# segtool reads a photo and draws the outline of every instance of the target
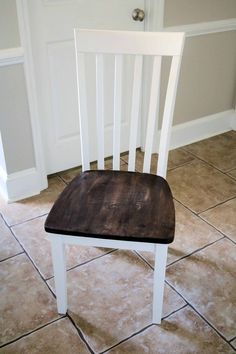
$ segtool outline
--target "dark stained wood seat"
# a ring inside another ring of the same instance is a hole
[[[45,225],[45,230],[50,233],[62,234],[66,235],[85,236],[97,238],[104,238],[116,240],[135,241],[167,244],[172,242],[174,238],[175,222],[175,214],[173,200],[171,192],[167,182],[164,178],[155,175],[143,173],[99,170],[97,171],[87,171],[76,177],[66,188],[57,200],[47,218]]]

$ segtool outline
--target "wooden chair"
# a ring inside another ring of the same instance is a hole
[[[46,220],[45,229],[50,234],[56,289],[58,312],[62,314],[67,312],[66,264],[64,248],[64,244],[75,244],[99,247],[115,248],[155,252],[153,308],[153,323],[157,324],[161,322],[165,274],[168,245],[174,240],[175,214],[172,195],[166,179],[169,141],[184,41],[184,33],[168,33],[83,30],[75,29],[77,75],[82,163],[83,172],[79,175],[67,186],[53,206]],[[128,172],[120,171],[120,142],[121,106],[122,99],[121,88],[122,58],[124,54],[134,55],[134,74],[131,113],[129,149]],[[104,170],[104,100],[103,83],[104,71],[103,54],[113,54],[115,58],[114,95],[113,152],[113,171]],[[96,98],[98,155],[98,171],[90,170],[89,137],[86,97],[86,82],[84,66],[84,53],[96,53],[96,82],[97,94]],[[139,104],[141,93],[143,56],[153,56],[153,69],[151,82],[149,111],[147,121],[145,151],[143,173],[134,172],[138,129]],[[150,168],[155,123],[159,109],[158,105],[159,81],[161,66],[161,59],[164,55],[172,57],[170,72],[165,101],[159,148],[157,175],[148,173]]]

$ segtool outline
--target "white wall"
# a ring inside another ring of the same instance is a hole
[[[2,49],[16,47],[20,46],[20,40],[18,28],[17,17],[16,7],[15,0],[1,0],[0,3],[0,49]]]
[[[0,103],[1,101],[0,109],[0,127],[6,163],[7,173],[9,174],[31,168],[35,166],[34,153],[30,120],[29,110],[26,91],[24,73],[22,64],[15,65],[11,65],[0,68]]]

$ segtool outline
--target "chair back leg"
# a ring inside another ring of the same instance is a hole
[[[50,237],[51,241],[52,255],[54,274],[55,287],[57,300],[57,305],[58,313],[62,314],[66,314],[67,310],[67,295],[66,272],[66,264],[65,249],[65,245],[63,241],[58,237],[56,238]]]
[[[156,324],[160,324],[161,322],[162,314],[163,302],[164,290],[164,286],[166,267],[167,255],[168,249],[168,245],[166,244],[156,244],[155,249],[155,261],[154,276],[153,297],[153,323]]]

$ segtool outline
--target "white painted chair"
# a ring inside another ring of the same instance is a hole
[[[155,253],[154,285],[153,302],[153,323],[157,324],[161,323],[165,273],[168,245],[174,238],[175,219],[174,204],[170,189],[165,179],[166,175],[171,128],[184,41],[184,33],[161,33],[85,30],[76,29],[75,34],[79,113],[81,139],[82,167],[84,172],[78,176],[68,185],[54,205],[45,223],[45,229],[49,234],[51,240],[58,313],[66,314],[67,307],[66,264],[64,248],[65,244],[76,244],[89,246],[128,249],[142,251],[151,251]],[[120,137],[122,93],[122,66],[124,54],[134,55],[134,74],[132,98],[130,128],[128,172],[120,171]],[[113,142],[113,171],[104,170],[104,89],[103,82],[105,69],[103,59],[103,54],[111,54],[115,56]],[[98,151],[98,171],[90,171],[89,135],[86,96],[86,82],[84,62],[84,53],[96,53],[96,112]],[[141,95],[143,56],[153,56],[153,69],[151,82],[149,112],[147,121],[145,151],[143,173],[134,172],[138,130],[138,120]],[[160,87],[160,81],[161,61],[163,56],[170,56],[172,59],[165,101],[159,148],[157,175],[150,174],[151,157],[156,120],[158,115],[159,107],[158,99]]]

